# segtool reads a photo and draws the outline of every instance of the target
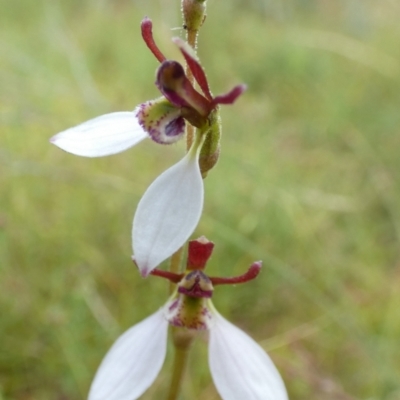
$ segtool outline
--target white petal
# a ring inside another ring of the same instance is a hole
[[[182,246],[193,232],[197,225],[200,218],[203,206],[203,183],[198,163],[198,154],[188,153],[182,160],[163,173],[151,184],[140,201],[135,214],[132,233],[134,258],[143,276],[147,276],[156,266],[169,257]]]
[[[99,157],[118,153],[131,147],[139,142],[148,136],[140,125],[136,116],[136,109],[132,112],[117,112],[103,115],[66,130],[52,137],[49,141],[66,151],[76,155],[90,157]]]
[[[280,375],[273,363],[264,350],[248,335],[225,319],[220,314],[215,313],[215,323],[210,330],[209,357],[210,370],[216,387],[223,400],[287,400],[288,398],[284,384]]]
[[[131,328],[118,338],[109,351],[103,360],[97,372],[90,389],[88,400],[133,400],[139,398],[153,382],[156,378],[163,364],[166,353],[168,323],[165,319],[162,308],[155,313]]]

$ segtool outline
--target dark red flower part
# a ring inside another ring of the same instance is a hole
[[[187,270],[201,270],[205,268],[206,264],[211,256],[214,247],[214,243],[210,241],[203,236],[196,240],[189,241],[188,247]]]
[[[152,22],[148,17],[144,17],[144,18],[141,23],[141,31],[143,39],[147,46],[160,63],[167,59],[166,58],[155,43],[153,36],[152,29]]]
[[[252,264],[248,269],[246,273],[235,277],[208,277],[210,281],[214,286],[224,284],[236,284],[245,283],[256,278],[261,270],[262,265],[262,261],[257,261]],[[150,272],[151,275],[161,277],[170,281],[174,283],[178,283],[182,280],[185,275],[183,274],[178,274],[167,271],[163,271],[156,268]],[[192,269],[195,271],[201,269]]]
[[[253,263],[245,274],[235,277],[226,278],[216,277],[210,277],[210,280],[215,287],[215,285],[228,284],[235,284],[244,283],[254,279],[257,277],[260,271],[262,266],[262,262],[258,261]]]
[[[188,43],[180,38],[176,37],[171,40],[178,46],[194,78],[203,92],[204,96],[195,90],[179,63],[172,61],[167,61],[166,58],[156,45],[153,37],[151,20],[146,17],[142,20],[141,26],[142,36],[147,46],[160,63],[162,63],[157,73],[156,85],[167,99],[173,104],[178,107],[191,107],[203,117],[207,117],[214,108],[219,104],[233,104],[236,100],[246,89],[246,85],[239,85],[235,87],[229,92],[225,94],[213,97],[211,93],[206,75],[194,50]],[[192,120],[197,121],[196,116]]]
[[[165,60],[167,61],[162,62],[156,73],[156,80],[155,84],[161,92],[171,103],[177,107],[189,106],[189,104],[178,94],[178,90],[182,91],[187,79],[183,68],[178,62],[169,60]]]
[[[179,48],[187,63],[193,75],[193,76],[205,95],[209,100],[212,100],[212,95],[210,91],[207,78],[198,58],[195,52],[188,43],[180,38],[176,37],[172,39],[172,40]]]
[[[156,78],[156,85],[160,91],[171,103],[177,107],[186,107],[194,109],[200,116],[207,117],[212,108],[212,104],[202,95],[196,91],[187,77],[182,66],[176,61],[167,60],[162,62],[157,71]]]
[[[258,276],[262,266],[262,262],[258,261],[253,263],[244,274],[234,277],[209,277],[202,272],[211,256],[215,244],[203,236],[198,239],[189,242],[187,264],[186,270],[190,272],[183,274],[178,274],[154,269],[150,274],[170,280],[171,282],[179,284],[178,288],[178,292],[193,297],[212,297],[213,286],[225,284],[238,284],[245,283],[254,279]]]
[[[217,104],[233,104],[240,95],[247,89],[247,85],[243,84],[235,86],[230,92],[229,92],[225,94],[216,96],[212,100],[212,104],[214,108]]]

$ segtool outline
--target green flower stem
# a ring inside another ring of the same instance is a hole
[[[169,391],[168,395],[167,400],[176,400],[179,394],[185,370],[187,363],[188,356],[191,344],[195,335],[195,331],[186,330],[181,328],[172,327],[171,330],[175,351],[173,366],[172,370],[172,374]]]

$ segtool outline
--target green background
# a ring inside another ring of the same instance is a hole
[[[222,108],[223,128],[221,159],[206,180],[205,213],[193,237],[204,235],[217,244],[207,270],[210,275],[225,276],[242,274],[253,261],[263,259],[264,267],[259,279],[241,286],[217,287],[213,302],[223,315],[253,336],[269,353],[285,380],[292,400],[395,400],[400,398],[400,175],[400,46],[399,3],[393,1],[343,0],[209,1],[207,18],[199,40],[199,53],[214,93],[223,93],[242,81],[250,87],[235,105]],[[135,207],[146,188],[158,175],[184,155],[184,143],[166,147],[147,141],[121,154],[98,159],[81,158],[63,152],[47,141],[53,134],[95,116],[118,110],[132,110],[136,105],[159,95],[153,83],[157,62],[141,41],[139,25],[144,14],[153,19],[156,42],[169,58],[181,59],[169,37],[182,34],[179,1],[88,1],[0,0],[0,400],[84,400],[99,362],[119,334],[160,307],[167,298],[167,284],[158,278],[141,279],[131,261],[131,225]],[[193,348],[181,399],[218,400],[208,368],[206,341],[201,337]],[[172,355],[170,351],[162,372],[143,399],[160,399],[168,386]]]

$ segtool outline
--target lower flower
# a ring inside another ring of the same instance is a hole
[[[208,322],[209,338],[209,365],[214,383],[223,400],[242,400],[246,399],[263,400],[284,400],[288,399],[284,384],[275,366],[264,350],[248,335],[228,321],[218,313],[210,302],[211,318]],[[166,317],[167,305],[127,331],[115,342],[102,362],[92,384],[88,400],[133,400],[139,398],[152,384],[161,370],[166,355],[167,343],[167,335],[169,322]]]
[[[268,355],[251,337],[228,321],[218,313],[211,301],[213,285],[224,284],[243,283],[255,278],[261,269],[261,262],[255,262],[244,275],[233,278],[218,278],[208,277],[203,271],[214,245],[203,237],[189,243],[187,270],[186,274],[175,274],[165,271],[153,270],[152,275],[160,276],[177,283],[177,288],[167,303],[158,311],[131,328],[120,337],[111,348],[99,367],[89,393],[89,400],[133,400],[139,398],[154,382],[162,367],[166,356],[168,329],[169,325],[193,331],[209,331],[209,365],[214,384],[223,400],[287,400],[288,396],[282,378]]]

